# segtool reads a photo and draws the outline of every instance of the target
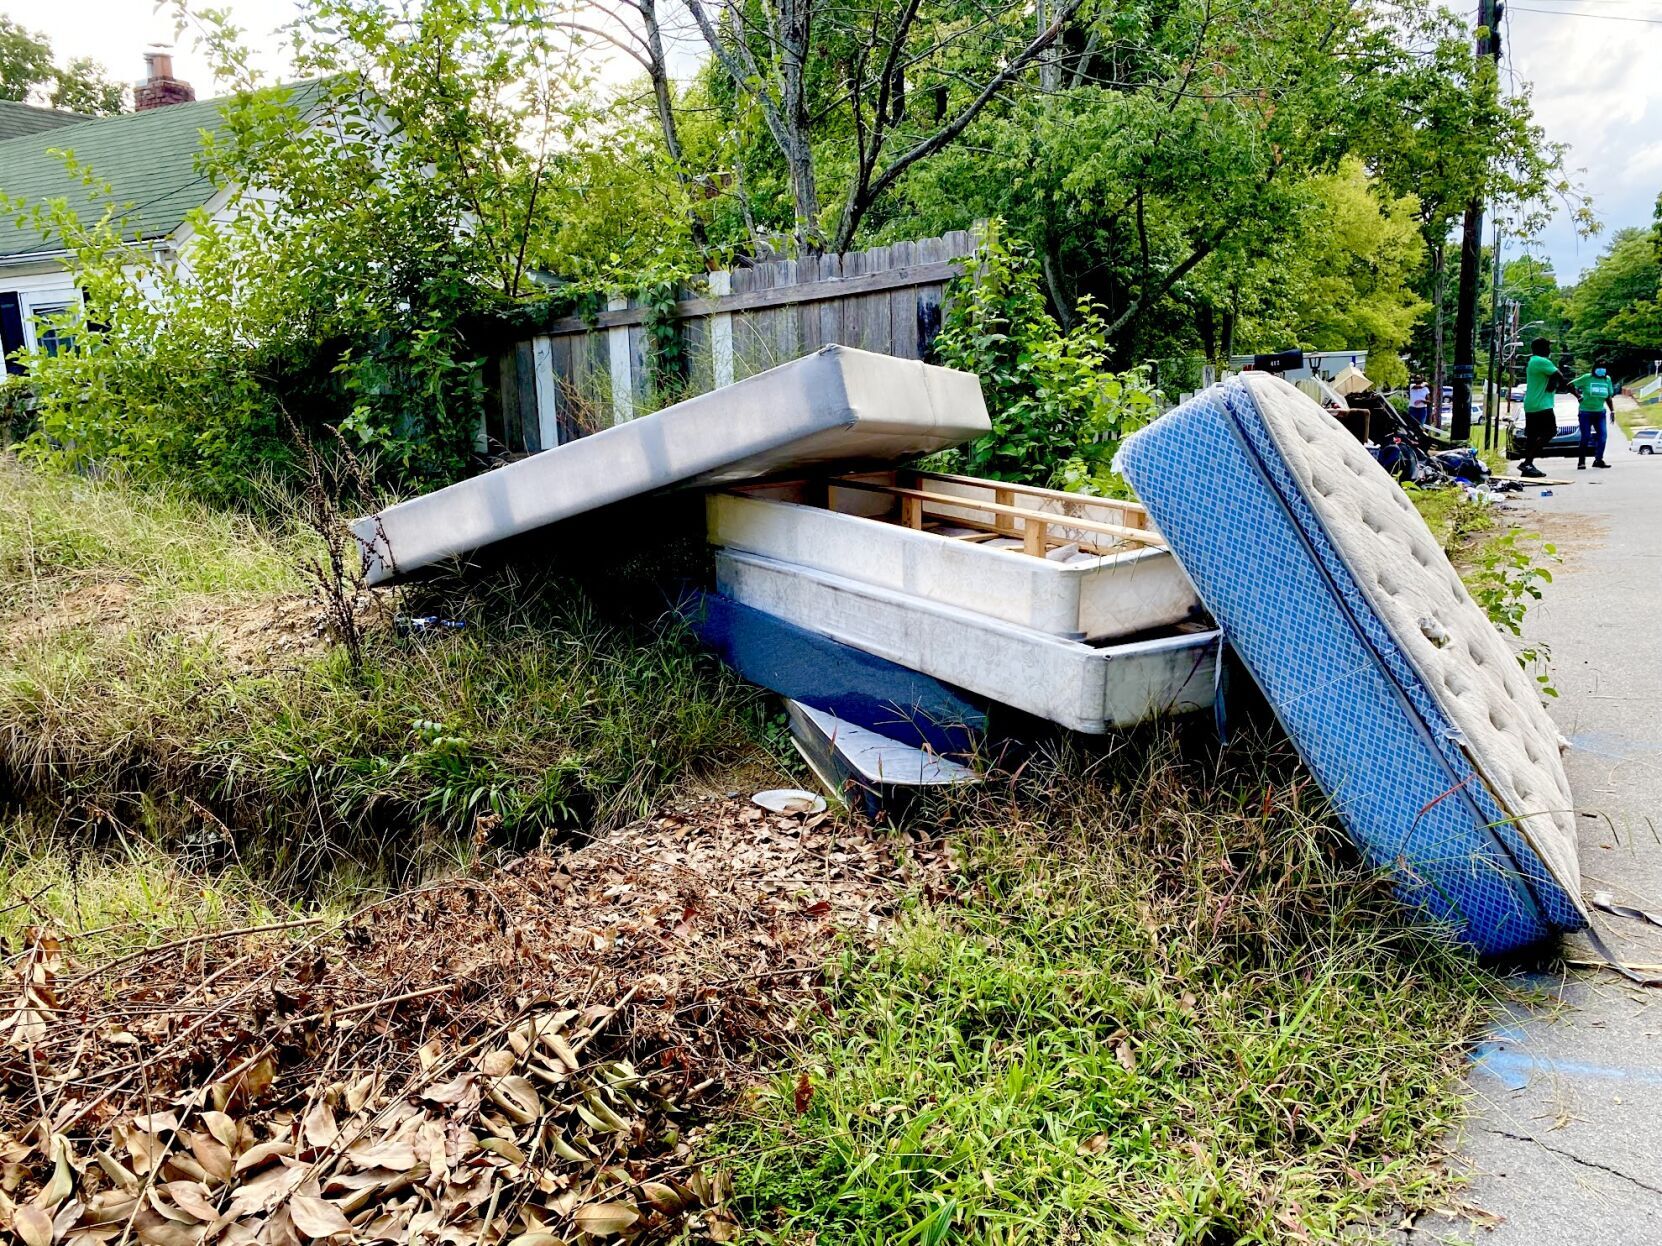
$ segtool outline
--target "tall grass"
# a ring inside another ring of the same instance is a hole
[[[315,538],[269,528],[168,495],[34,474],[0,460],[0,632],[10,641],[0,665],[0,793],[52,802],[58,826],[102,831],[113,825],[258,863],[266,872],[309,876],[353,863],[402,870],[435,853],[455,855],[480,828],[516,844],[553,832],[601,827],[635,815],[665,785],[749,748],[752,693],[648,610],[599,607],[578,583],[549,573],[525,579],[504,571],[427,590],[411,609],[445,613],[466,626],[432,635],[402,636],[389,625],[373,629],[361,676],[335,652],[262,652],[260,639],[236,634],[264,603],[300,595],[297,559]],[[117,606],[93,617],[80,606],[89,587],[120,587]]]
[[[186,861],[136,836],[118,836],[94,851],[70,846],[49,822],[22,815],[0,818],[0,944],[15,948],[27,926],[44,926],[70,938],[75,955],[84,959],[208,931],[278,922],[292,915],[289,906],[235,864],[210,872],[196,870]]]
[[[1436,1142],[1458,1114],[1461,1052],[1491,1005],[1491,980],[1444,941],[1404,923],[1384,884],[1359,869],[1312,785],[1287,756],[1264,762],[1265,745],[1254,741],[1222,769],[1132,747],[1095,765],[1074,756],[1032,766],[1011,797],[956,813],[970,891],[959,905],[917,908],[875,958],[844,960],[838,985],[795,1054],[721,1137],[745,1207],[783,1241],[871,1243],[1148,1241],[1202,1243],[1326,1240],[1396,1202],[1425,1203],[1442,1187]]]

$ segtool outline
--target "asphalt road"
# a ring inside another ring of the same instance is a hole
[[[1540,1008],[1522,1009],[1475,1052],[1469,1081],[1474,1113],[1457,1145],[1471,1175],[1462,1217],[1425,1217],[1398,1240],[1415,1243],[1474,1241],[1500,1246],[1595,1243],[1599,1246],[1651,1246],[1662,1241],[1662,990],[1635,989],[1609,970],[1582,966],[1564,975],[1529,975],[1551,1000]],[[1560,694],[1550,711],[1572,746],[1564,757],[1578,806],[1584,891],[1609,890],[1620,900],[1662,911],[1662,471],[1662,457],[1631,454],[1619,429],[1612,429],[1608,471],[1576,471],[1574,458],[1541,460],[1554,485],[1532,485],[1514,506],[1519,522],[1557,544],[1563,560],[1545,597],[1528,615],[1526,634],[1551,646],[1554,682]],[[1662,974],[1662,932],[1606,917],[1608,942],[1629,962]],[[1585,940],[1571,938],[1565,948],[1572,959],[1597,962]]]

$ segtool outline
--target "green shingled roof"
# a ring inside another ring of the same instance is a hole
[[[55,128],[89,119],[82,114],[32,105],[10,100],[0,100],[0,141]]]
[[[142,111],[86,120],[0,142],[0,191],[36,203],[64,197],[89,222],[100,217],[106,202],[68,174],[62,156],[49,153],[66,150],[114,190],[115,200],[128,210],[124,230],[128,237],[159,238],[172,233],[190,210],[206,202],[216,189],[195,167],[203,133],[216,131],[224,125],[220,99],[175,104]],[[11,216],[0,218],[0,263],[7,257],[53,249],[53,244],[27,223],[19,227]],[[314,85],[298,84],[297,93]]]

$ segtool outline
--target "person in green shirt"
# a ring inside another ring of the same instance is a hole
[[[1555,391],[1569,388],[1566,378],[1550,357],[1551,343],[1547,338],[1537,338],[1531,344],[1531,354],[1526,369],[1526,390],[1523,404],[1524,416],[1523,460],[1520,464],[1519,475],[1527,477],[1542,477],[1546,474],[1536,466],[1534,460],[1558,432],[1553,395]]]
[[[1603,459],[1607,440],[1607,414],[1614,416],[1613,398],[1618,388],[1603,366],[1595,366],[1591,371],[1577,378],[1572,384],[1579,393],[1580,455],[1578,469],[1586,469],[1588,449],[1594,449],[1594,468],[1609,468],[1610,464]]]

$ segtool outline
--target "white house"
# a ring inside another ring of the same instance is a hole
[[[196,168],[203,137],[223,127],[222,99],[197,101],[190,86],[172,77],[171,56],[156,51],[146,55],[148,78],[134,87],[136,112],[93,118],[0,101],[0,193],[36,204],[61,198],[95,220],[110,202],[70,175],[62,153],[66,151],[114,191],[114,201],[125,211],[124,232],[128,240],[150,248],[158,260],[172,261],[188,236],[187,214],[201,207],[214,215],[225,209],[232,193],[217,187]],[[81,298],[65,249],[28,223],[0,213],[0,347],[9,373],[22,372],[12,353],[39,348],[54,350],[58,340],[48,320]]]

